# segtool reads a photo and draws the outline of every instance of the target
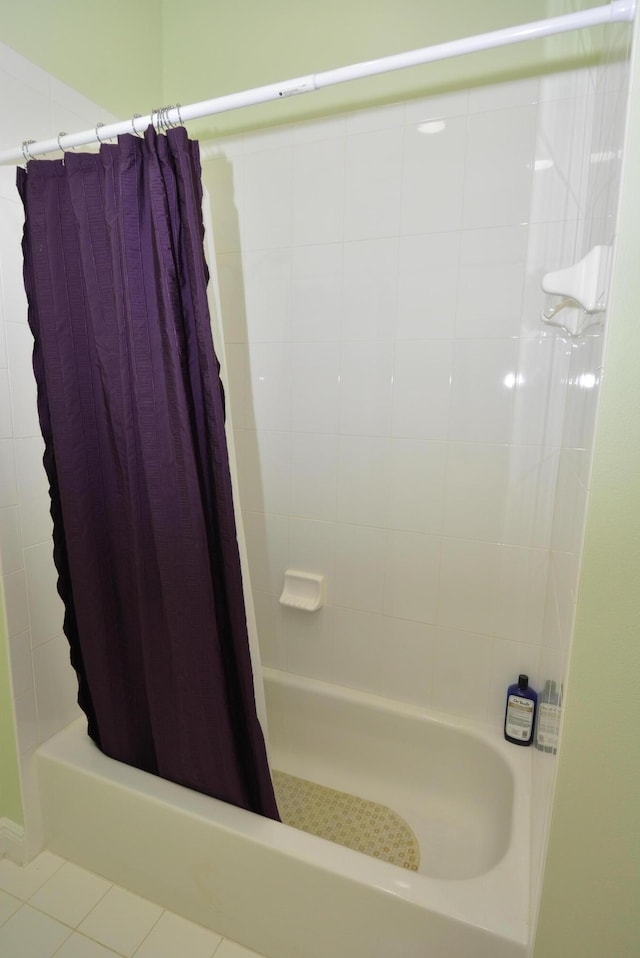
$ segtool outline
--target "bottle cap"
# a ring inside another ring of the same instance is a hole
[[[519,675],[518,683],[519,687],[523,689],[528,689],[528,675],[524,674]]]

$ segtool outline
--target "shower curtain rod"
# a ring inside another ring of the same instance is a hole
[[[636,0],[612,0],[606,5],[443,43],[315,74],[311,74],[185,106],[166,107],[145,116],[135,115],[132,119],[98,126],[94,129],[73,134],[61,133],[56,138],[40,141],[24,141],[21,147],[0,152],[0,164],[25,162],[37,156],[112,139],[124,133],[140,133],[151,124],[160,129],[183,124],[190,120],[309,92],[340,83],[507,45],[604,24],[634,21]]]

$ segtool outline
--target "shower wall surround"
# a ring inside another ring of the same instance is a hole
[[[39,844],[31,758],[36,747],[78,715],[76,679],[69,663],[68,643],[62,632],[63,608],[56,589],[57,574],[53,565],[48,485],[42,462],[43,448],[36,408],[36,390],[31,361],[33,338],[27,323],[27,307],[22,278],[21,243],[23,212],[15,185],[15,168],[0,167],[0,268],[1,286],[0,321],[0,564],[9,639],[11,668],[25,812],[34,849]],[[4,150],[28,138],[54,137],[61,130],[77,130],[95,126],[97,119],[113,119],[105,111],[0,43],[0,83],[11,106],[4,114],[0,142]]]
[[[502,721],[505,687],[522,670],[536,687],[548,676],[562,681],[575,595],[602,341],[597,332],[574,344],[540,323],[542,273],[577,260],[595,240],[594,180],[609,163],[602,159],[599,84],[616,82],[604,68],[504,83],[261,132],[206,146],[205,177],[211,196],[242,498],[262,654],[267,665],[498,725]],[[286,567],[321,573],[327,578],[327,606],[313,615],[281,607],[278,601]]]

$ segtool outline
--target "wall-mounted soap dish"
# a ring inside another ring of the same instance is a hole
[[[299,610],[313,612],[321,608],[324,603],[324,576],[295,570],[287,570],[285,574],[284,587],[280,599],[280,604]]]
[[[612,250],[610,246],[600,245],[592,248],[580,261],[569,267],[546,274],[542,281],[542,290],[552,296],[560,296],[561,299],[541,314],[542,321],[546,324],[560,328],[573,337],[580,335],[588,325],[599,320],[594,319],[606,309],[605,297],[608,284]],[[555,321],[556,314],[564,310],[568,310],[563,315],[564,322]]]

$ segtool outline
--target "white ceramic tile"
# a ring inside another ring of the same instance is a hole
[[[335,436],[319,436],[300,434],[291,434],[291,445],[290,509],[293,516],[322,520],[332,520],[336,517],[338,440]]]
[[[291,321],[291,253],[289,249],[268,249],[266,250],[248,250],[243,257],[244,287],[246,310],[246,323],[247,335],[250,342],[282,342],[290,339]]]
[[[53,526],[50,511],[51,504],[48,481],[43,465],[44,443],[41,437],[15,440],[15,451],[22,540],[24,547],[51,540]]]
[[[8,98],[7,103],[19,105],[19,107],[7,111],[6,122],[3,126],[0,144],[3,148],[15,147],[27,138],[36,140],[45,139],[53,134],[51,104],[48,90],[36,89],[30,81],[34,74],[29,70],[23,72],[23,78],[29,73],[30,79],[26,81],[11,74],[3,68],[0,75],[3,90]]]
[[[563,444],[575,448],[591,448],[593,443],[600,385],[602,376],[602,360],[603,340],[601,334],[583,336],[581,341],[575,345],[571,352],[567,377],[568,383],[564,421]]]
[[[275,514],[289,514],[290,452],[290,433],[281,432],[246,430],[236,430],[235,437],[239,480],[243,506],[247,511]]]
[[[243,342],[247,342],[246,308],[242,256],[237,250],[227,252],[219,252],[216,258],[219,293],[225,340],[225,344]]]
[[[0,270],[2,279],[3,309],[6,323],[22,324],[26,329],[27,321],[27,303],[23,280],[23,268],[21,242],[24,219],[24,212],[16,190],[15,200],[0,199]]]
[[[19,866],[7,859],[0,860],[0,888],[6,892],[24,901],[28,900],[63,864],[65,860],[47,851],[43,851],[28,864],[24,866]]]
[[[340,343],[292,343],[291,348],[291,429],[295,432],[326,433],[337,433],[338,424],[340,376]]]
[[[461,338],[500,337],[518,336],[520,329],[520,318],[523,294],[527,248],[527,228],[522,226],[493,229],[481,229],[463,232],[461,239],[460,264],[460,279],[456,325],[456,335]]]
[[[341,351],[341,372],[339,429],[342,434],[356,435],[389,436],[391,421],[391,393],[393,370],[393,344],[389,342],[344,342]]]
[[[75,89],[51,76],[51,96],[57,105],[61,106],[81,117],[83,123],[95,122],[97,112],[96,103]],[[100,120],[105,123],[116,122],[118,117],[100,107]]]
[[[243,343],[230,343],[225,346],[224,360],[221,364],[220,375],[224,390],[227,418],[231,420],[234,428],[247,428],[250,424],[250,404],[252,400],[249,379],[249,370],[248,345]]]
[[[0,508],[0,569],[5,575],[23,568],[22,547],[18,509],[16,505]]]
[[[579,68],[548,74],[540,77],[539,84],[538,99],[540,103],[550,100],[569,98],[570,99],[587,95],[590,91],[590,83],[589,70],[585,68]]]
[[[286,343],[251,343],[249,347],[249,370],[251,387],[251,400],[247,423],[254,428],[282,430],[289,428],[290,406],[290,345]]]
[[[337,507],[337,520],[342,522],[375,526],[386,525],[389,494],[390,455],[388,439],[375,437],[352,437],[341,437],[339,441]]]
[[[118,887],[111,887],[80,925],[78,930],[101,943],[127,956],[132,956],[161,915],[162,909],[158,906]]]
[[[384,617],[383,622],[382,647],[381,692],[384,696],[401,701],[427,708],[431,705],[432,697],[436,634],[435,627],[424,623]]]
[[[24,556],[32,642],[34,648],[61,632],[64,616],[64,606],[57,591],[58,574],[53,561],[53,545],[50,541],[24,549]]]
[[[336,526],[332,523],[301,519],[291,517],[289,523],[289,564],[291,568],[323,575],[325,579],[326,602],[330,604],[334,602],[336,537]]]
[[[113,958],[116,953],[108,949],[84,935],[74,932],[65,942],[61,948],[56,954],[56,958]]]
[[[540,643],[542,635],[549,563],[547,550],[519,548],[503,545],[501,551],[500,568],[494,630],[496,635],[519,642]]]
[[[543,325],[540,319],[540,314],[545,305],[541,285],[544,274],[564,267],[576,261],[581,254],[577,254],[577,236],[578,224],[573,221],[547,224],[532,223],[528,230],[529,241],[527,255],[525,285],[523,303],[522,329],[524,334],[538,337],[542,334],[551,335],[549,328]],[[552,335],[557,338],[555,331]]]
[[[530,687],[539,692],[539,672],[540,646],[494,638],[493,643],[489,703],[489,721],[496,726],[503,726],[507,690],[509,686],[518,680],[518,675],[522,673],[528,675]]]
[[[337,115],[318,118],[310,121],[305,121],[292,125],[292,141],[294,146],[303,143],[317,142],[322,140],[343,137],[345,133],[345,115]]]
[[[415,125],[447,117],[462,115],[467,112],[469,96],[468,90],[462,90],[445,94],[409,100],[405,105],[405,123]]]
[[[293,153],[293,242],[295,246],[341,241],[343,232],[345,167],[345,143],[343,137],[295,145]]]
[[[8,356],[6,343],[5,326],[3,318],[3,312],[1,298],[0,300],[0,368],[6,369],[8,366]],[[0,189],[1,187],[1,179],[0,181]]]
[[[570,351],[563,340],[555,336],[551,338],[523,338],[520,342],[514,405],[513,441],[521,444],[560,445],[562,438]]]
[[[342,277],[342,247],[339,243],[298,247],[292,251],[292,336],[294,340],[303,342],[336,341],[340,338],[341,289]]]
[[[280,595],[282,590],[284,571],[287,566],[288,546],[288,524],[285,516],[271,516],[258,513],[247,513],[244,517],[245,530],[252,585],[253,589]]]
[[[287,670],[287,656],[286,637],[283,620],[284,608],[279,604],[277,596],[255,591],[253,595],[255,609],[261,661],[263,666],[284,670]]]
[[[8,633],[10,637],[26,631],[29,627],[29,616],[25,574],[23,570],[19,570],[3,576],[4,603],[7,620]]]
[[[333,608],[324,607],[311,614],[301,611],[287,608],[283,609],[283,617],[285,624],[287,648],[287,666],[289,671],[323,681],[331,681],[332,674]]]
[[[203,184],[208,191],[212,217],[214,241],[217,252],[238,251],[241,247],[241,234],[240,220],[245,198],[244,156],[240,155],[226,156],[222,150],[204,158],[203,166]]]
[[[441,541],[439,537],[403,532],[388,531],[386,545],[384,600],[384,611],[386,615],[423,622],[434,623],[436,618],[440,553]]]
[[[80,715],[77,703],[78,688],[76,675],[70,663],[69,645],[65,636],[60,635],[33,649],[34,676],[38,713],[39,741],[45,741]]]
[[[419,124],[406,127],[403,152],[402,184],[402,207],[401,230],[403,234],[417,234],[458,229],[461,224],[465,155],[466,120],[463,116]]]
[[[16,698],[34,688],[33,670],[30,634],[28,630],[12,637],[9,644],[13,693]]]
[[[484,635],[444,628],[438,628],[436,632],[436,644],[433,683],[433,708],[482,721],[487,721],[489,696],[489,684],[491,673],[491,661],[492,639]]]
[[[363,239],[397,235],[400,218],[402,144],[402,128],[394,128],[347,136],[346,150],[345,208],[344,215],[344,240]]]
[[[398,241],[394,238],[377,239],[346,243],[344,247],[341,336],[343,340],[391,340],[394,336],[396,320],[398,253]]]
[[[578,554],[582,547],[587,500],[587,492],[584,486],[578,479],[572,466],[570,450],[561,450],[558,468],[558,473],[551,541],[551,549]]]
[[[338,684],[370,692],[379,692],[381,683],[382,616],[366,612],[336,608],[334,618],[333,660],[333,680]]]
[[[537,111],[535,106],[521,106],[516,108],[502,109],[470,116],[468,120],[468,137],[464,185],[463,224],[465,228],[476,228],[507,225],[517,225],[528,221]]]
[[[219,935],[169,912],[164,912],[136,953],[136,958],[175,958],[179,955],[185,958],[211,958],[222,940]]]
[[[24,86],[46,98],[50,97],[51,81],[51,75],[3,43],[1,50],[2,69],[17,80]],[[15,142],[7,143],[7,147],[15,145]]]
[[[453,374],[449,439],[463,441],[504,443],[511,441],[514,398],[517,373],[518,341],[510,339],[460,340],[455,343],[453,355]]]
[[[494,623],[501,555],[500,546],[496,544],[469,540],[444,538],[442,544],[438,607],[438,623],[449,628],[491,634]]]
[[[21,755],[36,747],[39,743],[39,738],[35,690],[31,689],[14,699],[14,706],[18,747]]]
[[[390,480],[388,518],[389,528],[414,532],[437,534],[442,531],[447,447],[445,442],[418,440],[392,439],[390,445]]]
[[[263,958],[259,954],[233,942],[228,939],[224,939],[215,954],[216,958]]]
[[[14,444],[12,439],[2,439],[0,442],[0,507],[5,507],[17,504],[18,500],[16,480]]]
[[[0,439],[10,438],[13,434],[11,418],[11,411],[8,370],[0,367]]]
[[[345,121],[345,130],[347,135],[370,132],[383,129],[388,129],[401,126],[404,121],[404,103],[393,103],[383,106],[359,110],[346,114]]]
[[[470,90],[468,107],[469,113],[478,113],[510,107],[515,107],[535,104],[539,97],[539,80],[536,76],[524,79],[477,86]]]
[[[505,543],[540,548],[548,548],[550,540],[558,471],[559,454],[557,449],[547,450],[543,447],[511,446],[508,489],[505,500],[505,519],[503,536]]]
[[[397,338],[413,340],[424,339],[444,339],[453,337],[458,291],[458,273],[460,246],[460,234],[456,232],[401,237],[399,244],[397,316]]]
[[[28,906],[24,906],[12,916],[0,929],[0,953],[7,956],[20,956],[20,958],[51,958],[71,933],[71,929]]]
[[[358,610],[382,612],[384,574],[385,534],[382,529],[347,525],[337,525],[335,532],[335,585],[333,593],[336,605]]]
[[[55,873],[30,899],[30,904],[66,925],[76,927],[111,887],[111,883],[69,862],[65,862]]]
[[[395,438],[446,439],[448,426],[453,342],[445,340],[434,341],[401,341],[396,344],[393,381],[392,433]]]
[[[22,902],[18,899],[0,890],[0,926],[3,924],[22,906]]]
[[[502,540],[509,469],[510,453],[509,446],[484,443],[451,443],[448,452],[443,531],[446,536],[486,540],[496,542]]]
[[[289,147],[276,147],[244,156],[244,178],[243,191],[245,208],[242,220],[243,230],[243,247],[247,249],[260,249],[290,246],[292,231],[292,152]]]
[[[566,99],[550,101],[539,106],[533,175],[531,210],[531,220],[541,222],[574,219],[586,209],[586,194],[587,180],[584,168],[585,146],[589,141],[592,119],[590,98],[583,97],[579,99]]]
[[[19,438],[41,435],[37,411],[37,397],[36,384],[32,364],[33,338],[29,326],[7,323],[6,330],[9,361],[9,373],[11,396],[11,404],[14,435]]]

